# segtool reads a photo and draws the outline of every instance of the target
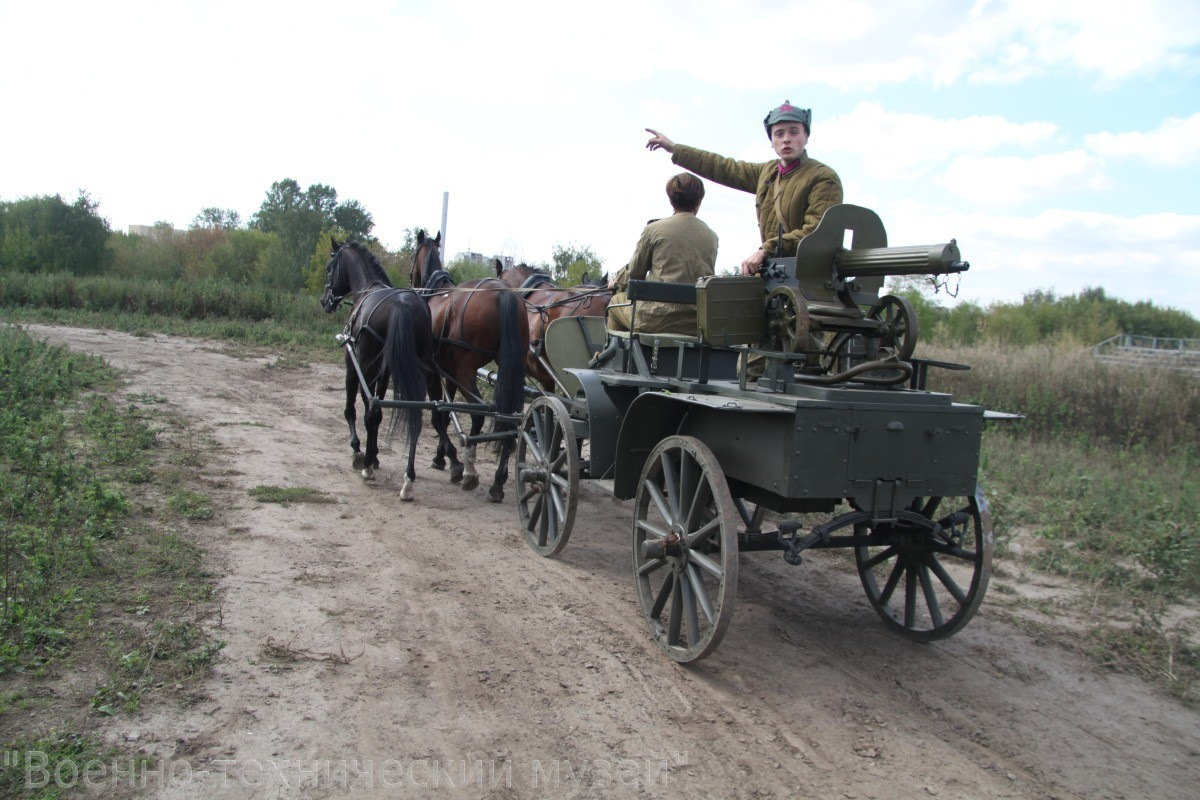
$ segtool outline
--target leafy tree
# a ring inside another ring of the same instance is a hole
[[[475,261],[465,258],[459,258],[445,265],[447,271],[457,284],[469,280],[494,277],[494,268],[491,261]]]
[[[304,285],[311,267],[310,260],[323,232],[337,226],[339,216],[355,229],[356,234],[361,233],[365,243],[369,243],[369,233],[373,223],[368,213],[355,200],[338,205],[336,191],[333,187],[315,183],[303,191],[294,179],[286,179],[274,183],[250,224],[252,228],[277,235],[281,241],[284,257],[292,262],[290,269],[284,264],[279,264],[270,277],[271,281],[283,288],[296,289]]]
[[[27,272],[67,272],[79,275],[90,275],[103,273],[113,256],[106,246],[111,233],[108,222],[98,214],[98,205],[84,191],[80,191],[77,201],[67,204],[60,195],[32,197],[0,204],[0,270]]]
[[[367,244],[373,243],[374,238],[371,234],[374,224],[372,216],[357,200],[351,200],[337,206],[333,211],[332,218],[337,227],[346,232],[346,237]]]
[[[240,214],[235,210],[212,207],[206,207],[195,217],[191,225],[192,229],[202,228],[228,230],[234,230],[241,226]]]
[[[164,242],[154,238],[119,232],[113,233],[108,242],[111,259],[108,274],[118,277],[151,280],[174,281],[183,275],[183,265],[180,252],[173,242]]]
[[[566,286],[575,285],[580,283],[585,272],[594,276],[604,273],[603,263],[592,251],[590,247],[586,246],[556,244],[553,249],[550,273],[553,279],[561,285]]]

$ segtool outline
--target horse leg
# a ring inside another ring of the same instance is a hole
[[[379,467],[378,452],[378,433],[383,415],[382,409],[376,404],[367,409],[364,419],[367,437],[365,454],[363,460],[362,477],[366,480],[375,480],[374,470]]]
[[[400,492],[400,500],[407,502],[412,502],[415,498],[415,494],[413,486],[416,478],[415,468],[416,448],[416,441],[415,437],[411,437],[407,466]]]
[[[462,484],[462,490],[475,490],[479,484],[479,478],[476,468],[476,459],[477,445],[469,444],[464,451],[464,470]],[[471,417],[470,437],[477,436],[482,430],[485,420],[484,416],[476,414]]]
[[[509,461],[514,441],[506,439],[501,442],[498,459],[498,463],[493,483],[489,490],[489,502],[498,503],[504,501],[504,487],[507,482],[509,471]]]
[[[364,458],[360,448],[361,444],[356,431],[356,401],[359,390],[359,384],[357,375],[347,356],[347,373],[345,382],[346,388],[346,403],[344,411],[344,417],[348,425],[350,433],[350,445],[352,449],[353,457],[352,467],[357,471],[364,469]]]
[[[446,451],[449,446],[448,437],[446,431],[447,425],[446,412],[434,410],[431,414],[431,420],[438,438],[438,442],[434,459],[431,463],[431,468],[438,470],[445,470],[446,466]]]

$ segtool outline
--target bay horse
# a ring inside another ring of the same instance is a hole
[[[574,316],[592,316],[603,317],[612,294],[607,285],[606,275],[590,281],[585,273],[581,285],[562,289],[545,273],[522,264],[504,270],[498,259],[495,263],[496,278],[522,294],[528,318],[530,345],[525,355],[526,370],[548,393],[555,390],[555,380],[544,355],[545,332],[551,322],[561,317]]]
[[[523,355],[528,342],[528,323],[519,298],[502,282],[489,278],[472,280],[456,285],[442,266],[440,254],[440,232],[432,239],[419,229],[409,284],[423,293],[431,311],[436,360],[441,376],[429,384],[430,397],[452,401],[458,392],[469,402],[484,403],[477,382],[477,370],[495,360],[497,377],[494,394],[494,407],[499,414],[516,415],[523,409],[525,376]],[[440,441],[432,467],[443,470],[449,460],[452,483],[461,480],[464,491],[476,488],[480,482],[475,467],[476,445],[466,445],[461,464],[447,430],[450,412],[435,412],[432,419]],[[502,502],[514,438],[498,439],[498,466],[487,496],[491,502]],[[485,419],[484,414],[471,414],[470,437],[480,435]],[[513,423],[496,420],[495,431],[500,434],[515,430]]]
[[[340,243],[331,237],[331,255],[326,267],[326,282],[321,302],[325,312],[332,313],[346,297],[354,296],[352,311],[339,341],[352,346],[354,357],[346,350],[346,402],[344,415],[349,427],[354,468],[367,480],[373,480],[378,466],[378,432],[383,416],[382,408],[370,399],[385,399],[390,382],[394,400],[426,401],[429,377],[435,370],[430,311],[422,296],[410,289],[394,288],[376,257],[363,245],[352,241]],[[401,428],[407,436],[408,460],[400,495],[405,502],[414,499],[415,451],[422,424],[421,409],[394,408],[388,435],[389,439]],[[364,454],[356,430],[356,396],[362,392],[367,407],[364,416],[367,441]]]

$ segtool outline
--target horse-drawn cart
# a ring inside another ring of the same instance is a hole
[[[603,316],[565,316],[551,322],[543,344],[558,392],[537,395],[520,416],[483,403],[448,403],[399,386],[386,400],[387,368],[369,390],[355,351],[372,337],[348,336],[347,418],[358,459],[352,403],[361,390],[378,425],[379,408],[454,411],[493,416],[517,430],[463,437],[463,444],[515,435],[517,503],[521,527],[530,546],[543,557],[558,554],[570,539],[582,480],[600,484],[620,499],[633,499],[632,556],[634,581],[649,632],[669,656],[684,663],[704,658],[717,647],[732,617],[740,552],[774,550],[798,566],[809,549],[850,548],[868,600],[889,627],[910,638],[929,641],[956,633],[975,615],[988,585],[993,536],[987,506],[976,480],[986,411],[925,388],[929,368],[967,368],[913,357],[919,328],[911,305],[901,297],[878,295],[886,275],[938,275],[966,271],[954,242],[928,247],[889,248],[879,217],[867,209],[843,204],[830,209],[793,258],[769,260],[761,277],[712,277],[692,286],[631,281],[628,290],[636,332],[639,300],[696,304],[697,335],[607,332]],[[366,280],[343,263],[337,248],[328,268],[327,309]],[[396,355],[392,375],[406,371]]]
[[[776,550],[795,565],[810,548],[850,548],[868,598],[888,626],[911,639],[934,640],[959,631],[976,612],[987,588],[992,546],[992,525],[976,481],[985,411],[924,387],[929,367],[963,368],[913,358],[918,326],[910,305],[901,298],[877,295],[886,274],[946,274],[966,269],[953,242],[935,247],[889,248],[879,219],[866,209],[843,205],[829,210],[816,232],[804,240],[796,258],[770,260],[763,277],[716,277],[694,287],[630,282],[634,319],[638,300],[695,302],[698,315],[697,336],[609,333],[599,318],[565,318],[552,323],[545,338],[548,358],[569,394],[543,395],[529,404],[520,427],[517,455],[518,509],[524,535],[533,550],[546,557],[562,551],[572,531],[581,480],[597,481],[620,499],[633,499],[632,561],[638,596],[651,635],[673,659],[690,663],[715,650],[731,618],[741,551]],[[756,382],[747,377],[757,363],[763,372]]]

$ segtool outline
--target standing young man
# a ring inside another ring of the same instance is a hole
[[[653,136],[646,145],[651,150],[663,149],[672,154],[673,163],[723,185],[755,194],[761,241],[760,247],[744,259],[741,266],[743,274],[757,274],[768,257],[795,255],[798,242],[815,228],[828,207],[844,202],[840,178],[833,169],[807,156],[806,147],[810,135],[811,110],[798,108],[786,101],[770,111],[764,120],[764,126],[778,160],[757,163],[739,161],[686,145],[677,144],[660,132],[647,128]]]

